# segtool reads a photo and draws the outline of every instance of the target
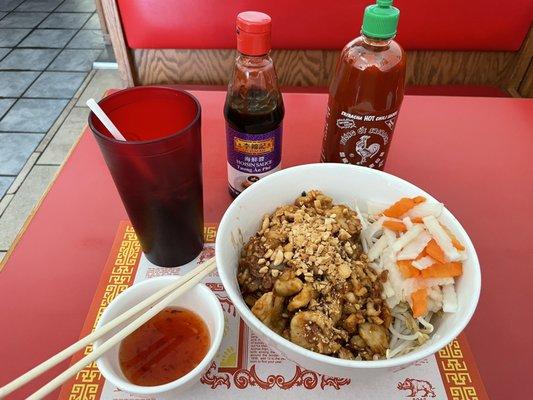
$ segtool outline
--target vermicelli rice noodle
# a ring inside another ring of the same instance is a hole
[[[444,312],[455,312],[457,308],[457,300],[454,286],[456,277],[462,273],[462,261],[466,260],[467,256],[465,249],[439,219],[443,209],[442,203],[429,203],[420,197],[413,199],[402,199],[393,206],[369,202],[359,204],[368,212],[362,213],[359,206],[354,207],[360,217],[363,229],[360,236],[363,249],[367,253],[370,264],[377,272],[388,270],[388,280],[383,286],[383,294],[391,310],[393,321],[389,328],[391,336],[389,348],[386,352],[386,359],[406,354],[428,341],[433,333],[435,319]],[[420,290],[425,293],[426,307],[422,315],[414,316],[412,294]],[[400,207],[406,205],[412,207],[404,213]],[[383,225],[386,224],[400,231],[395,232]],[[391,214],[398,213],[402,215],[386,216],[389,209]]]

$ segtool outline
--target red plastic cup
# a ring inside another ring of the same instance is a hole
[[[121,198],[148,260],[159,266],[171,267],[185,264],[195,258],[203,248],[203,203],[201,161],[201,108],[196,98],[185,91],[166,87],[136,87],[117,92],[101,100],[99,104],[125,138],[126,142],[116,140],[92,112],[89,116],[89,125],[100,148]]]

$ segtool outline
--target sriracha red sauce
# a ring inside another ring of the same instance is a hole
[[[389,149],[399,110],[403,99],[406,64],[406,54],[399,44],[392,39],[396,32],[399,10],[391,6],[392,0],[378,0],[376,5],[367,7],[363,22],[362,35],[346,45],[341,54],[334,78],[331,84],[321,158],[322,162],[336,162],[354,164],[379,169],[383,169]]]

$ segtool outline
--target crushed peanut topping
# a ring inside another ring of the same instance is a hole
[[[259,231],[244,245],[239,263],[238,280],[244,299],[254,314],[270,328],[298,345],[317,352],[347,359],[371,360],[384,357],[389,341],[390,311],[382,297],[383,284],[387,279],[386,272],[378,275],[368,264],[367,256],[363,253],[359,237],[361,225],[356,212],[346,206],[333,204],[332,199],[319,191],[313,190],[298,197],[293,204],[281,206],[270,215],[264,215]]]

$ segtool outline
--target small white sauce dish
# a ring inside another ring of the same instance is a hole
[[[198,314],[208,327],[211,341],[208,352],[199,364],[191,371],[177,380],[159,386],[140,386],[129,382],[122,372],[119,363],[119,350],[120,344],[116,345],[97,360],[97,365],[104,378],[121,390],[131,393],[145,396],[156,395],[160,398],[175,397],[198,382],[203,374],[207,370],[218,350],[222,339],[224,328],[224,318],[222,308],[215,294],[204,284],[198,284],[169,305],[169,307],[178,307],[190,310]],[[127,289],[111,302],[103,313],[98,323],[98,328],[137,304],[149,296],[180,278],[173,276],[164,276],[148,279]],[[95,343],[95,348],[119,330],[120,326]]]

